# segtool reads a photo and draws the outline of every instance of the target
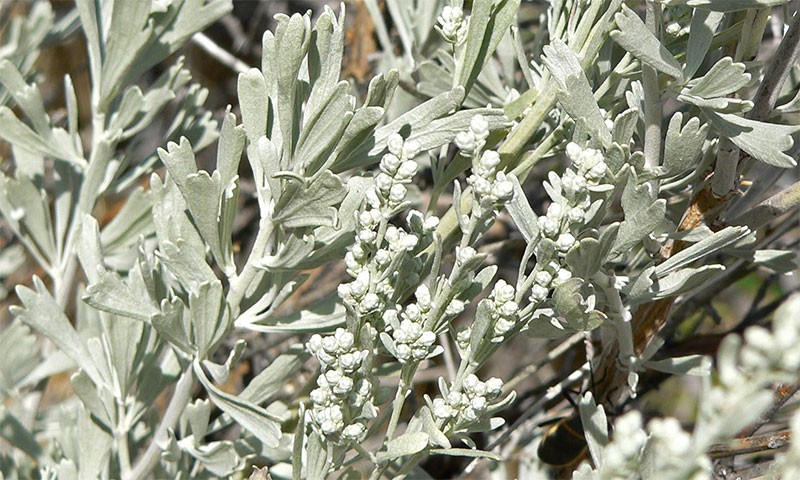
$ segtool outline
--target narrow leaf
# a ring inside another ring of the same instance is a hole
[[[256,405],[239,397],[226,393],[214,386],[206,376],[199,362],[195,361],[192,366],[199,380],[209,394],[209,398],[224,412],[231,416],[237,423],[257,437],[267,447],[274,448],[278,447],[281,434],[280,427],[276,420],[267,411]]]

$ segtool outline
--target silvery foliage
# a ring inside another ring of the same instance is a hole
[[[792,347],[800,338],[800,295],[794,294],[775,312],[772,331],[756,326],[748,328],[742,337],[730,335],[725,338],[717,355],[717,381],[704,377],[700,394],[696,424],[693,432],[686,432],[676,418],[653,418],[645,427],[639,411],[628,412],[614,421],[614,439],[609,441],[604,411],[594,404],[590,393],[581,402],[581,415],[592,419],[592,425],[602,426],[592,430],[589,446],[594,467],[584,462],[573,476],[576,480],[633,478],[694,479],[711,478],[713,466],[705,453],[715,442],[724,442],[745,427],[756,420],[772,401],[772,393],[766,388],[774,383],[782,384],[794,382],[800,372],[800,355]],[[794,442],[789,451],[781,455],[771,471],[775,478],[793,478],[798,469],[797,448]],[[799,415],[795,414],[791,424],[793,433],[797,431]]]
[[[793,126],[781,123],[799,102],[784,103],[769,120],[747,117],[754,103],[736,96],[758,78],[760,66],[717,54],[721,43],[749,36],[723,20],[734,12],[786,3],[768,0],[698,0],[661,2],[674,23],[656,34],[623,1],[552,1],[535,38],[524,38],[516,24],[520,0],[430,1],[385,1],[402,49],[396,50],[376,0],[366,0],[383,52],[363,102],[341,78],[345,12],[276,16],[277,28],[263,35],[263,62],[237,79],[241,122],[228,109],[220,125],[201,109],[207,94],[178,61],[146,88],[139,82],[141,75],[232,8],[229,0],[174,0],[146,2],[78,0],[75,11],[57,25],[48,2],[34,2],[27,18],[14,17],[0,53],[0,138],[10,143],[15,172],[1,175],[0,212],[18,242],[3,249],[0,275],[9,276],[28,254],[47,276],[15,290],[20,303],[2,334],[0,436],[14,448],[0,450],[0,473],[7,478],[124,478],[246,475],[248,465],[269,465],[273,477],[302,478],[425,476],[418,464],[430,454],[502,459],[496,452],[480,450],[473,437],[504,426],[497,413],[515,401],[515,393],[481,371],[513,336],[556,338],[601,329],[617,348],[631,394],[643,370],[708,375],[709,361],[696,356],[655,360],[658,340],[638,354],[630,321],[639,305],[695,293],[723,278],[731,256],[784,273],[795,268],[794,255],[761,242],[749,222],[712,230],[701,222],[676,234],[682,203],[726,142],[767,166],[790,168]],[[792,348],[800,334],[797,296],[776,312],[772,332],[758,327],[723,342],[717,357],[718,383],[706,376],[694,435],[686,434],[673,418],[643,422],[634,412],[617,418],[613,437],[608,433],[604,411],[589,394],[580,403],[593,464],[579,467],[578,478],[707,478],[710,465],[704,451],[756,419],[769,403],[768,384],[795,379],[800,366]],[[33,79],[34,60],[45,37],[67,35],[69,21],[78,21],[86,40],[91,81],[91,136],[83,141],[71,78],[65,78],[66,119],[54,122]],[[277,357],[237,395],[221,388],[247,349],[244,331],[304,338]],[[480,247],[498,216],[507,214],[527,245],[516,280],[500,279]],[[281,306],[307,279],[303,272],[342,259],[352,280],[302,311],[283,315]],[[239,173],[243,153],[254,179],[259,215],[257,235],[247,255],[237,257],[231,235],[241,195]],[[173,103],[179,104],[158,152],[141,159],[134,147],[138,136]],[[452,207],[440,218],[420,206],[413,180],[430,163],[433,203],[452,185]],[[454,369],[408,411],[423,366],[447,352]],[[566,162],[543,177],[546,205],[530,205],[522,188],[537,162],[556,154]],[[647,144],[648,113],[668,100],[681,107],[670,115],[655,163]],[[41,382],[65,372],[76,395],[51,408],[41,404]],[[101,228],[93,213],[100,198],[124,192],[128,200],[114,219]],[[304,364],[319,367],[300,397],[286,394],[282,385],[299,377]],[[194,152],[217,141],[215,170],[198,170]],[[794,447],[778,460],[775,475],[798,469]],[[721,216],[732,224],[748,208],[747,197]],[[675,240],[687,247],[661,262],[658,252]],[[665,84],[654,100],[646,68]],[[169,399],[165,410],[153,407],[158,396]],[[471,321],[454,323],[467,310]],[[149,176],[149,188],[134,186]],[[153,173],[160,160],[167,172]]]

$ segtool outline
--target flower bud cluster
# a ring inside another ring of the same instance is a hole
[[[759,326],[750,327],[744,333],[745,342],[740,353],[743,368],[750,372],[757,371],[768,372],[780,381],[793,381],[795,373],[800,371],[800,351],[796,348],[800,340],[800,319],[792,318],[786,316],[776,315],[772,325],[772,331]]]
[[[437,18],[438,25],[436,27],[446,42],[455,45],[462,43],[466,36],[467,23],[464,19],[464,12],[462,8],[458,7],[453,7],[448,5],[443,7],[441,14]]]
[[[560,178],[551,172],[548,191],[552,201],[545,214],[537,218],[541,236],[552,241],[558,254],[558,261],[550,261],[543,267],[537,267],[535,282],[532,287],[530,300],[535,303],[545,300],[551,287],[558,285],[572,276],[571,272],[565,268],[564,259],[567,253],[577,242],[577,238],[592,214],[592,204],[590,193],[594,191],[605,191],[610,187],[602,183],[608,171],[602,152],[591,148],[584,149],[572,141],[566,148],[567,157],[573,162]]]
[[[470,374],[464,380],[460,390],[451,390],[445,394],[443,398],[435,398],[431,405],[431,410],[435,418],[450,421],[450,426],[454,431],[480,421],[490,407],[491,402],[499,398],[502,391],[503,383],[501,379],[494,377],[484,382],[480,381],[476,375]]]
[[[489,125],[485,117],[479,114],[472,118],[469,129],[456,135],[455,142],[463,155],[472,156],[472,174],[468,177],[467,182],[473,189],[474,202],[472,214],[485,221],[492,217],[496,210],[513,198],[513,184],[503,171],[496,171],[501,159],[497,152],[491,150],[483,151],[489,132]]]
[[[513,196],[513,184],[503,171],[498,172],[496,168],[500,162],[500,155],[495,151],[489,150],[484,152],[479,158],[473,158],[472,169],[472,174],[467,178],[467,183],[472,186],[474,195],[483,209],[486,210],[495,209],[510,201]]]
[[[412,281],[414,275],[419,275],[409,254],[421,247],[421,239],[429,243],[438,224],[438,218],[432,217],[426,218],[421,212],[413,211],[407,215],[408,231],[387,222],[404,205],[407,193],[406,186],[417,172],[418,166],[413,159],[419,152],[418,144],[393,133],[387,140],[388,152],[382,158],[374,186],[365,192],[366,201],[355,217],[355,241],[345,254],[345,264],[354,281],[338,286],[338,294],[359,327],[359,338],[348,330],[338,329],[332,336],[313,335],[306,345],[309,352],[320,361],[321,369],[316,388],[310,394],[313,407],[310,414],[319,431],[328,436],[337,436],[359,442],[366,432],[366,422],[375,416],[376,409],[372,402],[374,392],[373,381],[369,376],[368,358],[376,345],[377,329],[388,305],[394,305],[395,291],[401,278],[398,269],[402,266],[405,270],[402,280]],[[420,354],[415,347],[429,341],[430,335],[422,333],[410,343],[411,356]],[[417,333],[405,328],[407,341]]]
[[[406,184],[410,183],[412,179],[417,173],[418,165],[414,159],[420,151],[419,143],[412,140],[404,140],[399,134],[393,133],[387,140],[388,152],[383,156],[379,165],[380,172],[375,177],[375,189],[370,189],[367,193],[367,199],[377,204],[372,207],[377,208],[387,215],[391,215],[396,208],[404,201],[407,194]]]
[[[574,243],[575,239],[574,235],[587,221],[586,214],[591,204],[590,191],[604,191],[609,187],[601,183],[608,170],[602,154],[599,150],[589,148],[584,149],[573,142],[568,144],[566,150],[572,164],[560,178],[551,178],[550,184],[552,188],[557,190],[560,184],[560,191],[551,192],[552,202],[544,216],[539,217],[538,222],[543,236],[555,241],[559,250],[565,253]]]
[[[455,144],[465,156],[474,156],[482,150],[490,133],[489,128],[489,123],[483,115],[478,114],[473,117],[470,122],[470,127],[466,131],[458,133],[455,138]]]
[[[322,336],[318,334],[313,335],[306,344],[307,350],[320,362],[321,371],[317,381],[317,388],[311,391],[310,396],[312,403],[311,417],[322,433],[329,436],[340,435],[352,440],[359,440],[366,430],[364,422],[374,415],[375,409],[371,402],[373,390],[372,384],[360,372],[363,363],[369,354],[368,350],[361,350],[357,348],[354,335],[343,328],[338,328],[333,335]]]
[[[491,343],[499,343],[503,341],[505,337],[516,325],[519,319],[519,304],[514,300],[516,293],[515,288],[500,278],[496,283],[489,297],[490,315],[493,322],[493,335],[491,339]]]
[[[551,261],[543,265],[537,265],[536,269],[533,274],[534,276],[534,282],[531,291],[530,297],[531,301],[536,303],[544,301],[548,296],[551,289],[572,278],[572,272],[557,261]]]
[[[391,331],[393,346],[390,350],[401,363],[416,363],[437,354],[441,351],[441,347],[436,345],[436,333],[425,326],[425,322],[432,308],[432,299],[429,289],[424,285],[420,285],[416,291],[417,302],[409,304],[403,310],[399,306],[395,309],[388,310],[384,315],[384,319],[387,326]]]
[[[675,472],[691,472],[683,478],[692,478],[691,473],[700,478],[708,478],[711,468],[708,461],[696,447],[690,434],[683,430],[679,421],[674,418],[669,417],[665,418],[656,418],[648,422],[647,429],[649,435],[647,448],[653,457],[656,471]]]
[[[365,192],[366,202],[356,217],[356,228],[355,241],[345,255],[345,262],[349,274],[356,278],[352,283],[339,286],[338,293],[343,302],[362,316],[382,311],[385,305],[385,299],[394,296],[392,272],[386,272],[395,262],[397,258],[415,250],[423,237],[430,237],[438,224],[438,217],[425,218],[420,212],[412,211],[407,218],[410,232],[393,225],[386,226],[382,238],[378,238],[381,228],[403,203],[407,194],[406,185],[417,172],[418,166],[413,159],[419,152],[419,145],[413,141],[406,141],[398,134],[391,134],[387,141],[388,153],[384,155],[380,163],[380,171],[375,178],[375,186]]]

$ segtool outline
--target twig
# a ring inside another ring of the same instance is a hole
[[[800,56],[800,13],[796,13],[789,29],[778,47],[770,64],[764,72],[762,81],[758,90],[753,99],[753,107],[748,114],[748,118],[760,121],[764,120],[768,117],[775,105],[780,94],[783,84]]]
[[[651,168],[659,167],[661,156],[663,107],[660,98],[660,90],[656,70],[643,62],[642,67],[642,83],[644,95],[644,112],[645,120],[644,149],[645,165]],[[659,36],[659,26],[661,18],[661,7],[651,0],[647,0],[646,5],[646,14],[645,21],[648,28],[658,39]]]
[[[138,459],[129,476],[125,477],[124,480],[137,480],[145,478],[157,464],[161,451],[161,443],[166,441],[168,430],[173,429],[191,398],[195,380],[191,363],[189,363],[179,380],[165,412],[144,454]]]
[[[218,61],[232,70],[238,73],[242,73],[248,71],[251,67],[221,47],[201,31],[192,37],[192,42]]]
[[[571,336],[549,351],[545,358],[534,364],[526,366],[523,370],[517,373],[512,379],[505,383],[504,388],[504,392],[508,392],[514,389],[515,386],[538,371],[543,366],[548,364],[552,361],[560,356],[567,351],[573,346],[581,342],[585,336],[580,332]]]
[[[755,230],[765,225],[771,221],[800,206],[800,182],[796,182],[791,186],[763,201],[759,204],[732,221],[730,225],[745,225]]]
[[[514,423],[502,431],[486,448],[488,452],[500,444],[517,428],[536,413],[540,411],[543,405],[557,398],[564,392],[566,388],[581,380],[590,370],[589,362],[585,362],[581,367],[573,372],[563,380],[548,390],[546,394],[529,407]]]
[[[756,422],[737,433],[736,437],[741,439],[750,436],[771,419],[774,414],[800,389],[800,382],[787,385],[779,384],[775,390],[773,401],[768,410],[763,413]]]
[[[715,445],[710,448],[708,452],[709,457],[716,459],[731,457],[739,455],[778,449],[783,447],[789,444],[791,437],[791,431],[788,429],[778,431],[755,436],[751,436],[743,438],[737,438],[727,445]]]

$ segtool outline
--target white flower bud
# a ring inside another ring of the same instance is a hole
[[[594,180],[601,180],[606,173],[607,169],[605,162],[601,161],[592,167],[588,173],[587,171],[587,177]]]
[[[677,36],[679,35],[681,31],[681,27],[679,23],[672,21],[674,22],[669,22],[665,27],[665,32],[670,35],[673,36]]]
[[[355,343],[355,339],[354,335],[350,332],[342,328],[337,328],[334,335],[338,348],[345,351],[349,350],[353,347]]]
[[[361,309],[365,312],[369,312],[375,310],[379,307],[381,303],[380,299],[377,294],[373,293],[369,293],[364,296],[361,302]]]
[[[501,159],[499,153],[493,150],[486,150],[482,155],[480,161],[481,166],[486,169],[492,171],[499,165]]]
[[[531,295],[530,297],[531,301],[535,303],[543,301],[548,297],[549,289],[539,284],[535,284],[531,289]]]
[[[390,153],[400,158],[403,154],[404,139],[402,137],[399,133],[392,133],[387,139],[387,147]]]
[[[343,438],[353,441],[360,441],[362,437],[366,431],[366,427],[360,423],[355,423],[347,426],[343,429],[341,434]]]
[[[473,174],[468,177],[468,182],[473,188],[474,194],[478,197],[483,197],[490,194],[492,187],[492,183],[487,179],[485,177]]]
[[[391,176],[392,176],[396,173],[398,168],[401,164],[401,161],[399,157],[391,153],[386,153],[382,158],[380,165],[380,169],[384,172]]]
[[[313,403],[319,405],[325,405],[328,401],[328,395],[323,389],[317,388],[310,392],[309,396],[312,402]]]
[[[418,244],[419,240],[416,235],[410,234],[406,234],[401,237],[398,247],[404,251],[412,251]]]
[[[496,283],[493,289],[493,297],[497,303],[504,303],[513,300],[515,296],[515,290],[513,286],[508,284],[505,280],[501,279],[496,282]]]
[[[474,133],[476,137],[483,140],[488,137],[489,131],[489,126],[488,122],[483,115],[479,114],[473,117],[470,122],[470,130]]]
[[[470,403],[470,407],[477,412],[482,412],[487,408],[488,404],[486,398],[482,396],[479,396],[472,399]]]
[[[548,237],[552,237],[556,235],[560,230],[560,226],[559,222],[553,219],[549,218],[545,216],[539,216],[538,219],[538,223],[541,230],[544,235]]]
[[[569,142],[566,147],[566,152],[567,156],[571,161],[575,162],[580,156],[583,150],[578,144],[574,142]]]
[[[389,251],[385,249],[379,249],[376,253],[374,259],[377,264],[382,267],[386,266],[389,262],[391,260],[391,256]]]
[[[458,315],[464,311],[465,307],[465,303],[462,301],[457,299],[453,299],[447,307],[445,313],[446,315],[450,316],[454,316]]]
[[[509,317],[516,315],[519,311],[519,305],[514,301],[506,301],[499,309],[499,313],[504,316]]]
[[[330,353],[337,353],[339,350],[338,343],[336,340],[335,336],[328,335],[330,336],[323,337],[322,342],[322,347],[325,352]]]
[[[362,267],[361,262],[356,259],[352,251],[345,252],[345,265],[349,271],[356,271]]]
[[[505,180],[505,176],[501,177],[502,172],[498,172],[496,181],[493,183],[491,195],[499,201],[504,202],[510,201],[513,197],[514,190],[514,186],[512,182],[508,180]]]
[[[394,184],[391,188],[389,192],[389,198],[390,202],[397,203],[401,203],[405,198],[407,193],[407,189],[404,185],[400,184]]]
[[[347,395],[353,387],[353,382],[351,378],[347,377],[341,377],[335,385],[333,389],[334,394],[341,397]]]
[[[318,334],[313,334],[309,339],[306,344],[306,348],[312,353],[322,349],[322,336]]]
[[[470,408],[469,409],[465,409],[461,411],[462,415],[464,421],[468,423],[473,423],[479,420],[479,417],[476,411]]]
[[[573,197],[583,192],[586,188],[586,179],[582,176],[577,175],[571,170],[566,170],[562,176],[561,181],[564,192],[570,197]]]
[[[473,391],[479,385],[480,381],[478,377],[474,374],[470,374],[463,380],[463,386],[466,391]]]
[[[375,184],[378,189],[385,195],[388,193],[395,183],[392,177],[382,171],[376,175],[375,180]]]
[[[358,275],[354,281],[350,283],[350,287],[351,293],[355,298],[360,298],[364,296],[367,292],[369,290],[371,278],[370,277],[370,272],[367,270],[362,270]]]
[[[404,314],[406,318],[413,322],[419,322],[422,318],[421,311],[418,305],[412,303],[408,305],[405,309]]]
[[[430,352],[428,348],[423,346],[418,346],[418,345],[412,348],[412,356],[413,360],[418,361],[424,360],[428,356]]]
[[[351,289],[349,284],[340,284],[337,288],[337,293],[340,298],[344,300],[351,298],[352,298]]]
[[[572,246],[576,244],[576,239],[572,234],[568,233],[561,233],[558,237],[556,241],[556,245],[559,250],[565,252],[569,250]]]
[[[502,379],[496,377],[492,377],[485,382],[486,386],[486,395],[490,397],[490,399],[496,398],[502,391],[503,383]]]
[[[417,174],[418,169],[418,165],[416,161],[410,160],[405,160],[400,166],[397,171],[397,177],[402,180],[409,179],[413,177]]]
[[[471,334],[471,327],[467,326],[457,332],[456,341],[460,347],[465,348],[469,343],[470,338]]]
[[[535,280],[536,284],[547,287],[551,284],[553,277],[551,273],[545,270],[541,270],[535,273]]]
[[[420,146],[418,142],[414,140],[408,140],[404,143],[403,150],[403,157],[407,159],[412,159],[418,155],[420,151]]]
[[[463,152],[468,155],[472,153],[477,147],[477,139],[472,131],[467,131],[463,132],[459,132],[455,138],[455,143],[458,148]]]
[[[440,220],[437,216],[431,216],[424,219],[423,225],[423,231],[427,233],[431,232],[437,228],[439,224]]]
[[[502,336],[513,328],[515,324],[513,321],[505,319],[501,317],[496,321],[494,328],[494,334],[498,336]],[[502,338],[498,339],[502,341]]]
[[[553,202],[549,205],[546,213],[546,217],[550,219],[556,220],[560,219],[562,212],[562,206],[558,203]]]
[[[420,309],[427,312],[431,306],[431,294],[429,288],[424,284],[419,285],[415,291],[415,296]]]
[[[350,252],[357,261],[361,262],[365,259],[367,255],[367,251],[365,250],[363,242],[362,242],[357,238],[355,242],[350,249]]]
[[[432,412],[435,417],[442,419],[447,419],[451,418],[455,415],[455,411],[453,409],[445,400],[440,398],[436,398],[433,402],[432,408]]]
[[[395,349],[398,360],[403,361],[409,361],[412,357],[412,351],[411,347],[407,344],[396,344]]]
[[[568,215],[569,220],[573,222],[579,222],[583,220],[585,212],[582,208],[578,207],[574,207],[569,210]]]
[[[370,230],[360,230],[358,233],[358,241],[365,244],[373,244],[377,238],[377,232]],[[363,255],[360,257],[363,258]]]
[[[458,42],[459,36],[459,32],[462,28],[463,20],[463,10],[459,7],[444,6],[441,14],[437,19],[440,26],[442,35],[447,42],[454,44]]]
[[[340,367],[346,372],[352,372],[356,370],[359,366],[361,361],[360,356],[352,353],[346,353],[341,355],[340,355],[338,359]]]
[[[452,406],[456,407],[461,406],[465,402],[466,398],[462,393],[455,391],[451,391],[447,397],[447,402]]]
[[[457,247],[456,252],[457,263],[460,265],[463,265],[472,260],[477,254],[476,250],[474,248],[467,246],[468,247],[461,248]]]

